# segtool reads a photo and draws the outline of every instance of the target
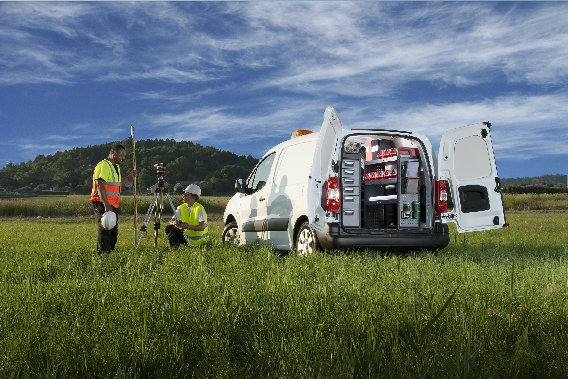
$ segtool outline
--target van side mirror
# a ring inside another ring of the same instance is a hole
[[[246,193],[246,183],[244,179],[242,178],[238,178],[235,183],[235,190],[240,193]]]

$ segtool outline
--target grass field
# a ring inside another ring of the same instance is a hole
[[[152,247],[153,237],[144,238],[140,248],[134,252],[132,220],[121,219],[118,250],[102,258],[95,253],[96,233],[95,217],[48,219],[5,219],[0,225],[0,377],[395,377],[568,377],[568,213],[566,208],[554,211],[512,211],[506,216],[511,226],[501,230],[452,236],[451,245],[436,254],[423,252],[395,254],[366,251],[331,252],[304,257],[278,254],[263,246],[238,247],[221,245],[218,239],[222,227],[219,218],[211,223],[212,244],[199,249],[170,249],[162,235],[158,248]],[[518,200],[519,207],[544,208],[530,200]]]
[[[40,196],[28,198],[0,199],[0,217],[42,217],[46,218],[61,217],[93,217],[93,210],[88,196],[80,195],[72,195],[68,196]],[[229,197],[222,197],[209,196],[200,198],[200,201],[206,208],[209,213],[216,214],[222,214]],[[137,204],[138,216],[143,218],[153,200],[153,196],[137,196]],[[129,217],[134,214],[133,196],[121,196],[120,212]],[[173,202],[176,207],[182,202],[182,195],[172,195],[171,197]],[[172,211],[167,199],[164,196],[164,209],[166,213],[171,215]]]

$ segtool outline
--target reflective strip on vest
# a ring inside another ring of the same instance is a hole
[[[110,161],[104,159],[96,165],[95,172],[96,172],[100,165],[104,164],[103,161],[108,165],[109,171],[106,176],[99,178],[105,181],[105,185],[104,186],[108,201],[111,206],[118,208],[120,199],[121,187],[121,180],[120,169],[117,165],[117,172],[114,168]],[[91,201],[97,201],[102,202],[99,191],[98,187],[98,183],[94,177],[95,173],[93,175],[93,181],[91,195]]]
[[[195,240],[199,240],[207,237],[210,235],[207,233],[204,234],[199,236],[188,236],[187,235],[188,239]]]

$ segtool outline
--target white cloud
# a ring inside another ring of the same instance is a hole
[[[117,73],[110,73],[102,75],[97,79],[103,81],[128,80],[153,80],[177,83],[186,83],[194,81],[205,81],[213,79],[202,72],[194,72],[181,70],[170,67],[162,67],[143,72]]]
[[[25,152],[29,152],[35,157],[40,154],[47,155],[54,154],[55,152],[69,150],[73,148],[73,145],[65,144],[47,144],[30,143],[21,145],[21,149]]]
[[[374,11],[368,16],[357,14],[358,22],[338,23],[336,29],[345,33],[340,36],[321,34],[308,23],[301,42],[320,41],[314,47],[320,54],[310,54],[305,58],[293,54],[294,64],[290,64],[281,74],[267,81],[266,85],[298,90],[315,91],[329,88],[329,82],[337,81],[360,84],[368,88],[368,83],[383,83],[382,88],[395,88],[411,80],[427,80],[442,81],[452,85],[465,86],[491,82],[500,72],[514,82],[541,83],[565,83],[567,78],[568,60],[563,58],[568,54],[568,25],[564,16],[568,8],[565,4],[555,4],[548,7],[536,7],[532,13],[512,10],[508,13],[491,13],[492,6],[485,3],[464,6],[432,4],[428,6],[408,6],[396,20],[395,28],[377,18],[378,24],[369,21],[369,17],[374,17]],[[322,17],[307,11],[302,17],[311,18]],[[336,12],[322,13],[332,19]],[[291,40],[286,46],[292,47],[295,41]],[[337,86],[335,91],[342,93]]]
[[[493,124],[492,131],[494,147],[499,158],[530,159],[536,156],[568,154],[568,95],[545,95],[543,96],[515,96],[484,100],[479,102],[468,102],[400,108],[383,115],[377,115],[374,121],[357,116],[350,128],[377,128],[410,130],[428,136],[436,147],[443,133],[449,129],[484,121],[489,121]]]
[[[188,139],[217,146],[243,145],[257,156],[279,139],[287,139],[292,129],[319,127],[325,105],[335,105],[348,127],[383,127],[419,130],[436,140],[444,130],[472,122],[490,120],[494,125],[494,142],[499,156],[522,159],[537,152],[543,143],[552,146],[540,154],[567,153],[566,114],[568,96],[565,89],[568,81],[568,3],[472,2],[458,3],[432,2],[134,2],[10,2],[0,4],[0,90],[8,92],[22,84],[57,84],[64,89],[81,85],[123,92],[123,97],[150,105],[142,115],[105,116],[104,120],[138,118],[141,125],[160,130],[164,138]],[[448,94],[410,93],[419,83],[427,83],[434,89],[449,89]],[[100,119],[68,119],[71,125],[88,125],[95,130]],[[54,133],[52,143],[65,146],[64,133]],[[109,129],[107,139],[120,135]]]
[[[292,101],[284,104],[276,104],[255,114],[247,113],[240,113],[238,109],[223,107],[194,109],[180,113],[167,113],[150,116],[143,122],[147,125],[152,125],[152,129],[160,132],[152,138],[172,138],[178,140],[188,140],[205,145],[213,146],[245,155],[250,154],[259,157],[269,148],[278,143],[290,138],[291,132],[297,129],[318,129],[323,119],[324,107],[311,101],[306,102]],[[306,119],[312,119],[312,123],[306,123]]]
[[[466,86],[491,81],[499,71],[513,82],[542,83],[566,83],[568,68],[568,23],[564,20],[568,5],[560,3],[522,6],[510,4],[474,3],[459,4],[433,3],[426,4],[355,2],[275,3],[271,2],[212,4],[202,3],[47,3],[4,4],[6,26],[0,28],[8,46],[27,46],[2,60],[11,70],[3,75],[3,83],[9,83],[8,74],[23,81],[20,70],[36,72],[34,82],[40,80],[40,71],[45,70],[44,81],[70,83],[70,77],[86,74],[105,80],[162,80],[169,82],[207,81],[228,76],[228,67],[275,67],[277,71],[250,84],[258,88],[265,86],[313,94],[330,88],[329,82],[352,82],[350,96],[362,91],[369,95],[368,83],[381,83],[382,93],[412,80],[442,81],[451,85]],[[55,41],[45,36],[45,31],[58,34],[69,43],[80,44],[78,49],[53,49]],[[111,23],[105,15],[110,11],[119,22]],[[203,22],[215,23],[219,28],[204,28]],[[336,86],[335,92],[342,94],[342,90]],[[29,29],[42,31],[41,36]],[[137,48],[139,43],[144,43],[144,49]]]
[[[499,158],[529,159],[535,156],[568,154],[568,124],[568,96],[545,95],[541,96],[515,96],[471,102],[401,106],[383,112],[376,108],[356,107],[337,107],[339,114],[345,128],[354,129],[384,129],[405,130],[427,135],[437,150],[439,140],[445,131],[458,127],[488,120],[493,124],[492,132],[495,149]],[[301,103],[292,101],[266,113],[237,115],[234,109],[224,108],[203,108],[180,113],[169,113],[151,117],[146,121],[164,132],[161,138],[172,138],[180,140],[190,140],[204,144],[218,146],[225,141],[251,149],[248,153],[259,156],[274,144],[288,139],[292,130],[305,128],[317,131],[323,119],[324,105],[316,102]]]

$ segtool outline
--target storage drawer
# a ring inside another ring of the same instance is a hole
[[[360,169],[359,165],[351,168],[342,168],[342,179],[345,178],[351,178],[355,180],[356,180],[358,184],[360,181]]]
[[[344,195],[349,196],[353,196],[355,195],[360,196],[361,193],[359,192],[361,191],[360,187],[348,186],[344,186],[342,189],[343,196]]]
[[[343,159],[342,164],[342,168],[353,168],[358,167],[360,166],[360,162],[358,160],[348,159]]]
[[[360,196],[343,195],[342,212],[342,221],[344,227],[360,227],[360,205]]]
[[[342,180],[342,188],[349,187],[358,187],[360,186],[360,182],[359,178],[356,178],[352,176],[347,176],[349,177],[343,177]]]

